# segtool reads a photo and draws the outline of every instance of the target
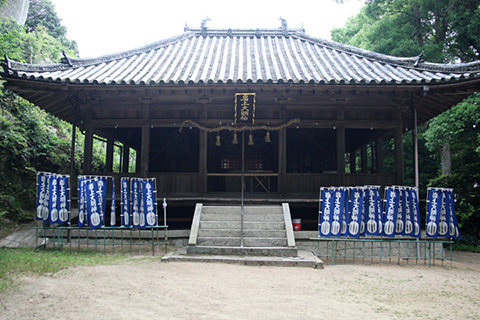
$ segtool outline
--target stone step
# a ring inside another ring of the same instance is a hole
[[[262,238],[255,237],[257,238],[249,237],[244,237],[243,241],[243,245],[246,247],[286,247],[287,245],[287,241],[286,237],[274,238],[270,238],[260,237]]]
[[[234,247],[214,246],[200,246],[188,246],[186,253],[190,255],[214,255],[237,256],[264,256],[287,257],[296,257],[298,253],[297,248],[283,247],[242,247],[238,246]]]
[[[318,269],[323,269],[323,262],[309,251],[304,250],[300,250],[291,257],[288,252],[287,255],[277,255],[273,252],[265,250],[262,252],[274,253],[275,255],[264,256],[263,254],[259,255],[248,254],[234,255],[209,255],[202,253],[192,253],[186,254],[185,249],[183,248],[178,251],[171,254],[166,255],[162,257],[162,261],[171,262],[191,262],[214,263],[223,263],[256,266],[269,266],[292,267],[308,267]],[[245,250],[237,252],[245,253]],[[198,252],[203,251],[204,250],[200,249]],[[252,249],[251,247],[246,250]]]
[[[200,228],[198,233],[198,237],[240,237],[241,235],[241,230],[239,229],[214,229]]]
[[[244,208],[244,213],[248,215],[257,215],[274,214],[283,215],[282,207],[280,206],[248,206]]]
[[[240,222],[241,221],[241,217],[240,213],[218,213],[202,212],[202,214],[200,218],[200,221],[236,221]]]
[[[276,205],[268,206],[251,206],[247,205],[243,207],[245,212],[254,214],[257,213],[282,212],[282,210],[281,206],[274,206]],[[235,212],[240,213],[241,211],[241,206],[209,206],[207,205],[202,207],[202,212],[220,213],[225,212]]]
[[[214,213],[208,212],[206,213],[202,212],[201,221],[241,221],[241,213],[226,213],[228,212],[220,213]],[[283,213],[279,214],[270,213],[262,214],[256,214],[244,213],[244,221],[265,221],[280,222],[284,221]]]
[[[241,244],[241,237],[217,237],[219,236],[211,237],[201,237],[199,236],[197,240],[197,245],[204,246],[220,246],[231,247],[240,246]]]
[[[199,237],[240,237],[242,232],[238,229],[211,229],[201,228],[199,231]],[[274,238],[287,236],[285,230],[244,230],[244,237],[259,237]]]
[[[228,229],[241,230],[241,221],[200,221],[200,230],[205,228],[206,229]],[[258,222],[244,221],[244,230],[285,230],[285,226],[284,222]]]
[[[287,247],[287,242],[286,237],[271,238],[263,237],[243,237],[243,245],[246,247]],[[220,246],[233,247],[241,245],[241,237],[223,237],[216,236],[212,237],[199,237],[197,241],[197,245],[210,246]]]
[[[239,206],[203,206],[202,209],[202,215],[206,213],[217,214],[225,213],[226,212],[234,214],[240,214],[241,212],[241,207]]]

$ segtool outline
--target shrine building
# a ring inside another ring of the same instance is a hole
[[[406,58],[394,57],[308,36],[303,29],[278,28],[274,29],[212,29],[204,27],[197,29],[186,28],[184,33],[140,48],[96,58],[80,59],[65,56],[60,63],[49,65],[31,65],[5,59],[1,75],[6,87],[50,113],[80,129],[85,133],[83,174],[111,175],[117,178],[127,176],[156,177],[159,198],[168,198],[170,207],[178,209],[178,215],[190,220],[195,202],[218,203],[239,203],[242,176],[245,182],[245,201],[255,203],[290,203],[293,211],[318,206],[319,188],[323,186],[400,185],[404,183],[404,169],[402,135],[453,106],[480,89],[480,62],[457,64],[439,64],[426,62],[421,56]],[[105,139],[107,147],[104,172],[92,172],[93,142],[95,138]],[[121,146],[122,168],[113,168],[115,145]],[[135,166],[129,162],[131,150],[135,150]],[[309,209],[314,221],[318,212]]]

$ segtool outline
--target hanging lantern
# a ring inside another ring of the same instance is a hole
[[[237,143],[238,145],[238,139],[236,131],[235,133],[234,131],[233,136],[232,144],[236,145]]]
[[[218,147],[221,146],[221,142],[219,133],[217,131],[216,141],[215,145]]]
[[[254,144],[253,137],[253,135],[250,131],[248,145],[251,146],[255,145]]]
[[[271,143],[271,141],[270,132],[268,131],[266,131],[265,142],[267,143]]]

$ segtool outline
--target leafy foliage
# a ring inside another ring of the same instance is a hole
[[[9,58],[19,61],[25,61],[23,51],[23,44],[24,28],[11,19],[0,19],[0,52],[2,55],[7,54]]]
[[[434,179],[429,183],[433,186],[448,187],[454,188],[456,195],[456,207],[462,229],[475,244],[480,236],[480,114],[480,94],[476,93],[459,104],[455,106],[431,120],[425,133],[426,145],[430,151],[435,152],[446,142],[450,145],[452,156],[452,174],[440,176]]]
[[[45,30],[50,37],[57,40],[64,50],[71,52],[78,53],[77,45],[75,41],[69,40],[66,36],[67,28],[61,24],[61,20],[56,13],[53,5],[50,0],[30,0],[29,9],[27,19],[25,24],[28,32],[33,33],[39,29],[39,28]]]
[[[361,11],[357,16],[349,20],[345,27],[332,30],[332,39],[339,42],[346,43],[378,52],[396,56],[416,56],[423,52],[426,60],[435,62],[470,61],[478,59],[480,52],[480,40],[478,36],[480,32],[480,0],[474,0],[458,1],[454,0],[371,0]]]
[[[37,171],[65,172],[71,166],[69,157],[71,136],[71,126],[49,114],[4,88],[0,85],[0,178],[2,182],[0,186],[0,223],[9,220],[19,222],[30,220],[32,216],[31,211],[35,204],[35,175]],[[0,49],[3,53],[7,53],[9,58],[23,62],[38,63],[58,62],[61,57],[62,49],[74,54],[70,47],[65,47],[60,39],[65,36],[65,31],[57,33],[55,37],[45,25],[26,20],[30,25],[35,27],[29,30],[10,19],[0,19]],[[38,3],[51,3],[48,1],[31,1],[31,4]],[[78,149],[81,149],[82,139],[77,139]],[[81,152],[78,152],[76,164],[80,163]]]
[[[480,55],[480,0],[370,0],[357,16],[351,18],[345,27],[332,30],[331,34],[333,40],[394,56],[416,56],[423,53],[425,60],[435,62],[466,62],[479,59]],[[466,100],[430,121],[427,125],[419,128],[420,191],[425,192],[427,185],[454,188],[456,192],[456,203],[457,213],[465,238],[476,242],[480,236],[480,135],[478,127],[480,126],[480,94],[474,94]],[[413,185],[413,160],[411,132],[404,135],[405,182]],[[440,165],[439,148],[445,144],[449,144],[452,154],[452,175],[440,176]]]

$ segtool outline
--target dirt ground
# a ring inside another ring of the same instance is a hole
[[[0,319],[213,319],[425,319],[480,319],[480,254],[456,253],[453,269],[448,262],[445,266],[403,265],[328,265],[322,270],[306,268],[273,267],[181,262],[162,262],[158,259],[133,258],[116,265],[72,268],[49,276],[23,277],[15,291],[0,296]]]

